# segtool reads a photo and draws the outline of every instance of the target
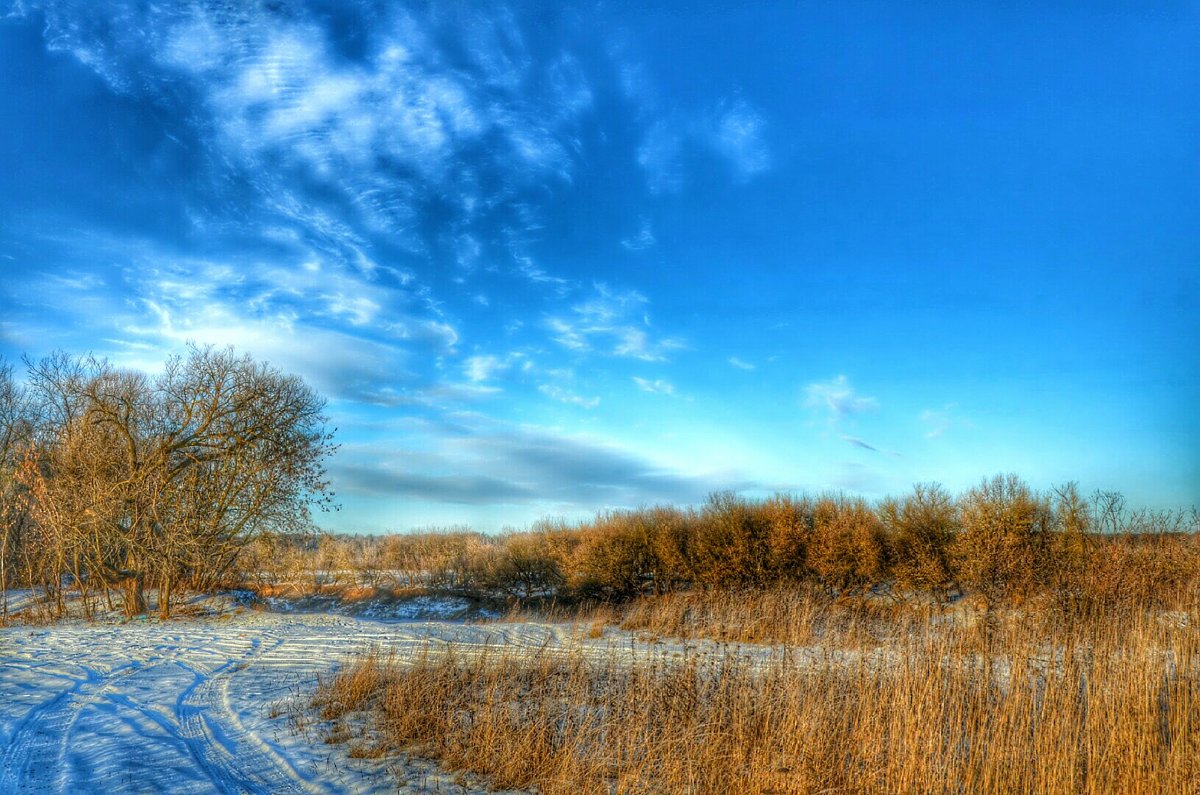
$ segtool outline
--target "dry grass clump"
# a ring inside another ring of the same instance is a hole
[[[379,687],[383,684],[385,667],[380,661],[377,650],[373,650],[355,660],[354,664],[330,679],[321,681],[321,685],[314,703],[319,709],[319,713],[322,719],[331,720],[362,709],[370,703]],[[387,668],[392,668],[389,661]]]
[[[658,651],[634,658],[615,652],[594,656],[582,649],[461,649],[403,664],[370,656],[323,683],[315,703],[325,717],[384,752],[406,752],[438,760],[444,767],[484,774],[496,788],[531,788],[547,795],[584,792],[789,793],[834,792],[943,793],[1134,793],[1197,792],[1200,772],[1200,612],[1177,615],[1143,611],[1121,625],[1088,624],[1086,632],[1051,622],[1003,621],[985,647],[975,626],[930,615],[857,650],[712,646],[709,652]]]
[[[817,644],[831,648],[848,648],[884,642],[911,631],[933,614],[940,613],[934,605],[906,604],[884,599],[831,600],[823,594],[796,589],[775,588],[770,590],[684,592],[637,600],[624,607],[617,618],[608,619],[622,629],[661,637],[704,638],[724,642],[807,646]],[[613,612],[597,611],[585,614],[588,620],[602,620]]]

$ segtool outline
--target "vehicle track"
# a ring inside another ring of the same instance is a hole
[[[245,612],[206,620],[109,624],[68,623],[49,629],[6,629],[0,635],[0,794],[167,792],[178,793],[395,793],[395,770],[408,769],[404,760],[350,760],[345,748],[320,744],[320,727],[313,736],[289,728],[288,711],[272,708],[311,693],[319,674],[373,647],[401,662],[425,655],[503,653],[504,649],[556,647],[570,643],[563,629],[533,625],[476,626],[442,622],[382,622],[316,614],[288,616]],[[412,791],[436,791],[438,771],[412,768]]]
[[[179,734],[196,763],[219,791],[258,794],[321,791],[313,788],[277,755],[265,753],[262,744],[246,730],[230,706],[226,694],[233,676],[249,667],[263,651],[277,649],[285,643],[282,639],[264,636],[253,639],[250,651],[209,671],[179,659],[174,663],[193,676],[192,682],[180,693],[175,705]]]
[[[125,673],[139,668],[141,663],[134,661],[105,673],[95,668],[80,666],[86,674],[54,696],[31,708],[20,721],[0,756],[0,793],[27,791],[48,791],[59,777],[62,748],[78,715],[88,704],[93,703]]]

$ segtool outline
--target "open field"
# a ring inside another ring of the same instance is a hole
[[[776,626],[805,644],[667,643],[651,654],[597,656],[584,650],[493,648],[482,655],[467,647],[415,660],[369,653],[333,677],[325,677],[312,706],[316,717],[335,720],[328,739],[346,742],[355,756],[382,758],[409,751],[488,776],[496,787],[530,788],[543,793],[1010,793],[1187,793],[1200,791],[1200,611],[1144,611],[1074,623],[1039,608],[986,614],[967,606],[930,612],[809,602],[800,596],[774,594],[768,600],[791,601],[792,627]],[[621,622],[678,626],[684,634],[729,638],[756,625],[764,597],[725,595],[716,611],[723,623],[706,623],[703,597],[636,607]]]
[[[436,652],[450,642],[462,650],[497,644],[512,648],[555,646],[568,643],[569,627],[541,624],[470,625],[445,621],[373,621],[316,613],[277,613],[241,610],[220,599],[207,601],[216,611],[171,621],[95,622],[63,621],[52,625],[0,627],[0,793],[234,792],[281,793],[397,792],[397,780],[409,782],[407,791],[448,791],[450,779],[428,764],[395,759],[380,761],[350,759],[345,749],[321,742],[320,729],[292,707],[298,696],[303,703],[316,684],[316,677],[354,653],[376,647],[403,659]]]
[[[350,616],[335,604],[276,599],[249,610],[232,596],[191,599],[173,620],[75,619],[0,628],[0,792],[619,792],[883,792],[1194,792],[1200,776],[1200,607],[1192,600],[1180,609],[1128,609],[1073,619],[1040,603],[986,612],[969,599],[946,605],[901,604],[885,598],[843,601],[781,589],[769,592],[675,594],[561,614],[552,623],[516,613],[484,624],[438,619],[463,615],[462,600],[431,596],[356,606]],[[24,592],[9,595],[17,611],[34,601]]]

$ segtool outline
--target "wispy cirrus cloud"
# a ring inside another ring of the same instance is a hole
[[[598,396],[586,397],[556,384],[547,383],[538,386],[538,391],[547,397],[560,402],[577,406],[586,409],[593,409],[599,406],[601,402]]]
[[[688,159],[705,155],[727,165],[737,182],[746,182],[769,170],[773,162],[767,135],[768,124],[764,113],[741,97],[730,97],[719,102],[709,110],[690,113],[671,112],[657,118],[646,128],[637,151],[637,161],[644,173],[649,191],[654,194],[678,193],[685,185]]]
[[[526,21],[509,11],[466,5],[433,9],[395,4],[372,8],[348,5],[338,11],[361,36],[351,49],[324,16],[300,7],[200,2],[161,5],[115,2],[98,4],[33,0],[17,6],[14,13],[43,15],[48,48],[74,56],[120,94],[170,110],[185,102],[190,133],[202,145],[204,175],[189,184],[227,190],[232,183],[248,188],[257,206],[256,227],[264,209],[311,244],[318,241],[352,262],[377,234],[418,254],[451,256],[468,264],[481,256],[478,229],[537,225],[525,194],[555,180],[569,181],[574,171],[577,128],[592,106],[592,80],[584,63],[568,50],[532,47],[522,29]],[[225,214],[202,221],[220,226],[231,222]]]
[[[881,452],[878,448],[857,437],[842,434],[841,439],[858,448],[873,452]]]
[[[509,364],[495,355],[475,355],[463,360],[463,372],[471,382],[477,383],[490,380],[498,374],[508,369]]]
[[[762,113],[743,99],[737,98],[720,104],[712,116],[705,140],[718,154],[725,158],[739,179],[745,181],[766,171],[771,166],[771,155],[766,139],[766,120]]]
[[[756,365],[752,363],[735,356],[727,358],[728,364],[733,367],[745,371],[752,371],[756,369]]]
[[[46,212],[0,229],[0,240],[20,282],[0,287],[0,299],[21,321],[0,320],[0,339],[29,341],[35,319],[53,313],[54,341],[77,351],[83,341],[121,365],[153,370],[188,343],[229,345],[306,379],[330,400],[330,414],[350,450],[365,437],[395,449],[423,446],[428,459],[371,461],[342,453],[335,464],[353,491],[472,505],[554,502],[588,507],[701,497],[711,489],[741,484],[686,476],[637,452],[654,444],[619,445],[580,439],[558,429],[533,431],[474,417],[472,430],[456,430],[450,416],[477,411],[517,417],[529,397],[538,410],[599,428],[638,394],[681,397],[671,379],[632,376],[630,368],[669,361],[686,343],[617,268],[587,271],[556,250],[556,215],[595,186],[600,170],[619,175],[622,211],[582,236],[639,253],[659,245],[657,221],[643,191],[627,189],[640,168],[655,192],[677,192],[701,159],[707,169],[728,162],[739,181],[769,165],[762,114],[745,101],[699,99],[691,112],[611,106],[621,64],[596,58],[598,35],[577,24],[584,11],[508,10],[470,1],[447,5],[346,3],[320,9],[304,3],[235,3],[195,0],[164,4],[27,0],[14,6],[13,18],[46,45],[31,63],[64,62],[69,81],[98,100],[88,124],[116,124],[111,157],[91,175],[132,174],[125,184],[104,188],[126,216],[113,224],[93,207],[67,206],[67,224]],[[411,435],[408,425],[383,439],[370,428],[389,413],[441,422],[438,429]],[[50,264],[22,268],[31,250]],[[160,212],[169,219],[151,227],[140,220]],[[643,97],[651,93],[649,72],[641,74]]]
[[[644,216],[640,219],[638,231],[634,234],[622,240],[622,246],[628,250],[636,252],[643,251],[655,245],[657,241],[651,227],[650,220]]]
[[[858,394],[845,375],[839,375],[831,380],[811,383],[804,388],[805,404],[809,408],[825,414],[829,422],[833,424],[863,413],[879,410],[879,402],[876,398]]]
[[[927,409],[921,412],[918,418],[926,427],[925,437],[929,439],[938,439],[954,427],[968,427],[970,423],[958,415],[956,403],[949,403],[938,409]]]
[[[555,341],[565,348],[578,352],[598,351],[613,356],[656,362],[666,360],[671,352],[682,349],[685,345],[680,338],[658,336],[653,332],[648,313],[648,299],[637,291],[613,289],[602,283],[596,283],[591,296],[571,307],[569,313],[551,316],[546,319],[546,326]]]
[[[679,192],[683,185],[683,165],[681,159],[686,139],[686,131],[671,121],[662,119],[649,126],[637,151],[637,161],[645,174],[649,190],[654,194]]]
[[[677,395],[675,386],[669,382],[663,379],[656,379],[652,380],[637,376],[633,376],[632,380],[641,391],[653,394],[658,394],[673,397]]]

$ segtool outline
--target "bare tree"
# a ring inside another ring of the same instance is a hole
[[[212,585],[231,564],[245,544],[260,533],[301,528],[308,520],[308,507],[331,502],[322,462],[335,448],[323,414],[324,401],[301,380],[227,350],[192,346],[187,357],[171,358],[157,377],[120,370],[105,362],[56,354],[28,367],[40,422],[38,462],[24,470],[40,517],[57,551],[54,565],[71,573],[82,589],[92,578],[121,585],[128,614],[144,612],[147,584],[158,586],[160,613],[168,616],[175,588],[182,578],[203,585]]]
[[[8,590],[10,582],[11,558],[14,547],[26,522],[25,500],[17,478],[22,452],[30,442],[32,433],[27,393],[15,382],[12,365],[0,357],[0,595],[0,619],[6,619],[8,614]]]

